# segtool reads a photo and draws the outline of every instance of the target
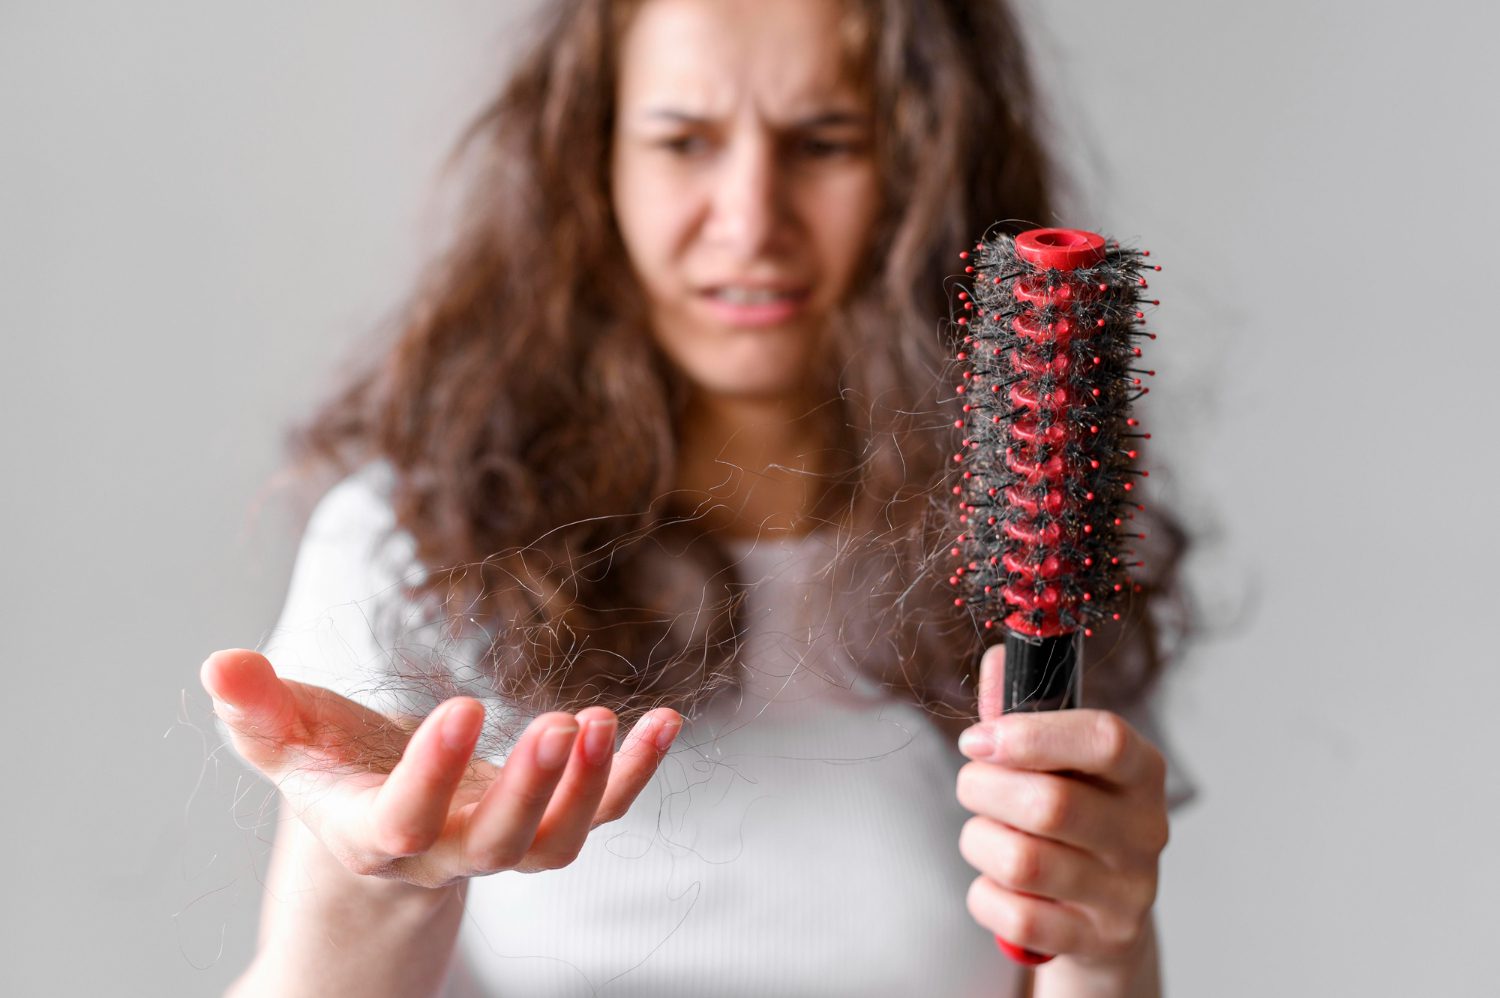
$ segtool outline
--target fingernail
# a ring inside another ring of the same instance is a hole
[[[972,727],[963,732],[958,741],[958,748],[966,756],[972,759],[983,761],[993,760],[998,754],[998,747],[992,735],[982,728]]]
[[[654,736],[654,744],[659,752],[667,752],[681,727],[681,721],[676,719],[660,724]]]
[[[464,716],[469,712],[456,708],[451,708],[440,723],[440,737],[445,747],[451,750],[460,751],[467,749],[473,737],[473,723],[471,718]]]
[[[546,770],[560,770],[566,763],[578,730],[575,725],[561,725],[549,729],[540,738],[535,757],[539,767]]]
[[[585,759],[592,765],[601,765],[608,760],[614,747],[615,721],[609,717],[589,720],[584,727],[583,739]]]

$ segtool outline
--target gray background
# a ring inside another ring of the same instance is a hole
[[[1168,730],[1203,792],[1175,823],[1159,901],[1168,985],[1177,995],[1491,994],[1500,812],[1494,775],[1497,656],[1481,632],[1495,618],[1494,323],[1499,8],[1477,4],[1078,2],[1026,2],[1080,194],[1069,220],[1142,240],[1164,264],[1153,412],[1160,487],[1207,537],[1190,564],[1216,635],[1198,645],[1166,691]],[[195,669],[212,648],[256,644],[279,607],[300,520],[290,504],[258,504],[286,423],[318,397],[357,337],[389,316],[418,263],[437,243],[445,202],[433,186],[449,142],[496,77],[517,3],[54,3],[8,0],[0,7],[0,418],[6,712],[0,994],[200,995],[218,992],[251,954],[266,792],[216,749]]]

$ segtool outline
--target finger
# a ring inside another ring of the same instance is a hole
[[[305,740],[306,728],[301,724],[295,698],[276,675],[268,660],[256,652],[244,649],[230,649],[213,652],[200,667],[200,683],[213,699],[216,714],[236,737],[236,749],[259,769],[275,764],[285,743]]]
[[[1019,831],[988,817],[974,816],[964,824],[959,841],[960,854],[973,867],[1001,887],[1039,897],[1076,904],[1084,904],[1110,900],[1105,886],[1112,882],[1110,871],[1093,856],[1079,849]]]
[[[1030,713],[1017,712],[973,726],[960,737],[960,748],[968,757],[1017,769],[1084,774],[1119,787],[1154,776],[1159,753],[1117,713],[1089,708]]]
[[[251,764],[271,774],[289,747],[310,751],[323,765],[336,767],[355,760],[364,768],[389,770],[397,760],[408,737],[402,727],[382,714],[327,689],[278,677],[271,663],[261,654],[243,648],[213,652],[200,669],[200,682],[214,700],[215,711],[236,738],[235,747]],[[413,720],[406,730],[417,727]]]
[[[492,872],[517,868],[526,857],[554,790],[563,774],[579,729],[577,719],[564,712],[549,712],[533,720],[508,757],[500,773],[470,813],[463,835],[463,862],[477,872]]]
[[[606,790],[595,815],[596,824],[617,820],[623,816],[650,780],[682,727],[682,718],[676,711],[663,708],[646,715],[634,727],[614,759]]]
[[[433,845],[446,824],[454,792],[461,781],[483,725],[484,709],[476,700],[458,696],[441,704],[416,730],[396,766],[376,792],[368,816],[369,846],[383,856],[393,858],[422,853]]]
[[[982,875],[972,883],[967,895],[967,907],[972,917],[992,933],[1010,943],[1038,954],[1053,955],[1072,952],[1087,938],[1088,922],[1082,913],[1059,902],[1006,889]]]
[[[978,712],[981,720],[988,721],[1000,718],[1003,714],[1003,692],[1005,651],[1004,644],[990,647],[981,658],[978,685]]]
[[[529,859],[537,868],[558,868],[570,864],[581,851],[606,787],[615,745],[616,719],[612,712],[602,707],[591,707],[577,713],[580,731],[567,766],[538,828]]]
[[[967,810],[1004,823],[1016,829],[1096,854],[1133,840],[1134,811],[1119,797],[1083,781],[1056,774],[1014,770],[998,765],[970,762],[960,770],[957,782],[957,799]]]

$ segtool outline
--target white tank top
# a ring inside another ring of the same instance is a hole
[[[473,880],[444,996],[521,996],[525,998],[851,995],[868,996],[1005,996],[1017,993],[1021,975],[966,912],[965,893],[976,874],[957,853],[959,830],[969,814],[956,803],[953,784],[964,759],[918,707],[878,691],[840,656],[820,570],[833,556],[828,542],[817,535],[734,544],[747,595],[742,686],[688,719],[670,754],[625,818],[594,831],[579,858],[565,869],[529,875],[505,873]],[[285,610],[263,650],[283,676],[328,687],[382,710],[427,711],[432,701],[399,692],[404,657],[390,643],[420,641],[420,628],[394,639],[382,633],[376,612],[402,577],[417,571],[408,536],[390,533],[389,470],[376,463],[339,484],[321,500],[304,535]],[[459,687],[480,695],[479,680],[454,668]]]

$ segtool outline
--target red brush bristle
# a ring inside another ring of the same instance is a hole
[[[1134,467],[1140,439],[1130,405],[1149,390],[1140,383],[1155,372],[1137,367],[1144,305],[1146,254],[1078,230],[1044,229],[985,241],[963,256],[972,282],[957,295],[964,344],[957,356],[963,446],[955,456],[959,477],[953,555],[959,567],[949,576],[960,598],[987,627],[1001,619],[1009,630],[1034,638],[1048,638],[1092,628],[1098,621],[1115,618],[1121,598],[1133,590],[1120,557],[1122,526],[1133,506],[1131,478],[1147,474]]]

